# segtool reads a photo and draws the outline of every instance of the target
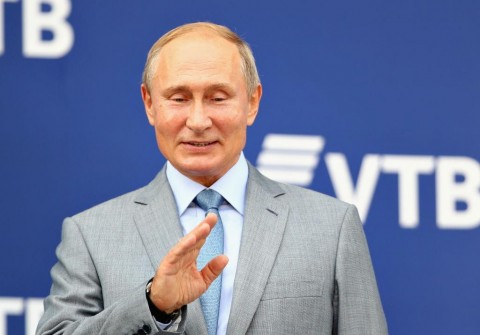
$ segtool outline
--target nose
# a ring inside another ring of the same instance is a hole
[[[195,132],[201,132],[207,129],[212,126],[212,121],[209,116],[207,111],[202,101],[196,101],[192,106],[189,112],[186,122],[186,126],[190,129]]]

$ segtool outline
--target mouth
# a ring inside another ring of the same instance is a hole
[[[185,144],[190,145],[196,147],[205,147],[213,144],[217,141],[214,141],[210,142],[184,142]]]

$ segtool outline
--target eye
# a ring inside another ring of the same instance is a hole
[[[216,93],[212,95],[210,99],[211,101],[216,103],[225,101],[229,97],[226,94],[222,93]]]
[[[187,101],[188,99],[185,95],[181,94],[174,94],[176,95],[172,95],[169,99],[170,100],[177,103],[182,103]]]

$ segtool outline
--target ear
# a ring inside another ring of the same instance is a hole
[[[141,83],[141,92],[142,98],[144,105],[146,114],[149,122],[152,126],[154,125],[155,115],[153,108],[153,105],[151,96],[149,91],[145,84]]]
[[[251,126],[254,122],[258,113],[259,106],[262,94],[262,88],[261,84],[258,84],[256,88],[250,98],[249,109],[249,111],[247,117],[247,126]]]

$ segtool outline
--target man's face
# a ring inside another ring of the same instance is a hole
[[[142,96],[149,122],[155,129],[158,146],[163,155],[184,175],[208,187],[225,174],[237,161],[246,141],[246,128],[254,123],[261,96],[261,85],[258,86],[252,96],[248,96],[245,80],[241,68],[241,58],[236,45],[211,32],[202,30],[185,34],[173,40],[163,47],[159,55],[156,71],[151,83],[150,92],[142,84]]]

